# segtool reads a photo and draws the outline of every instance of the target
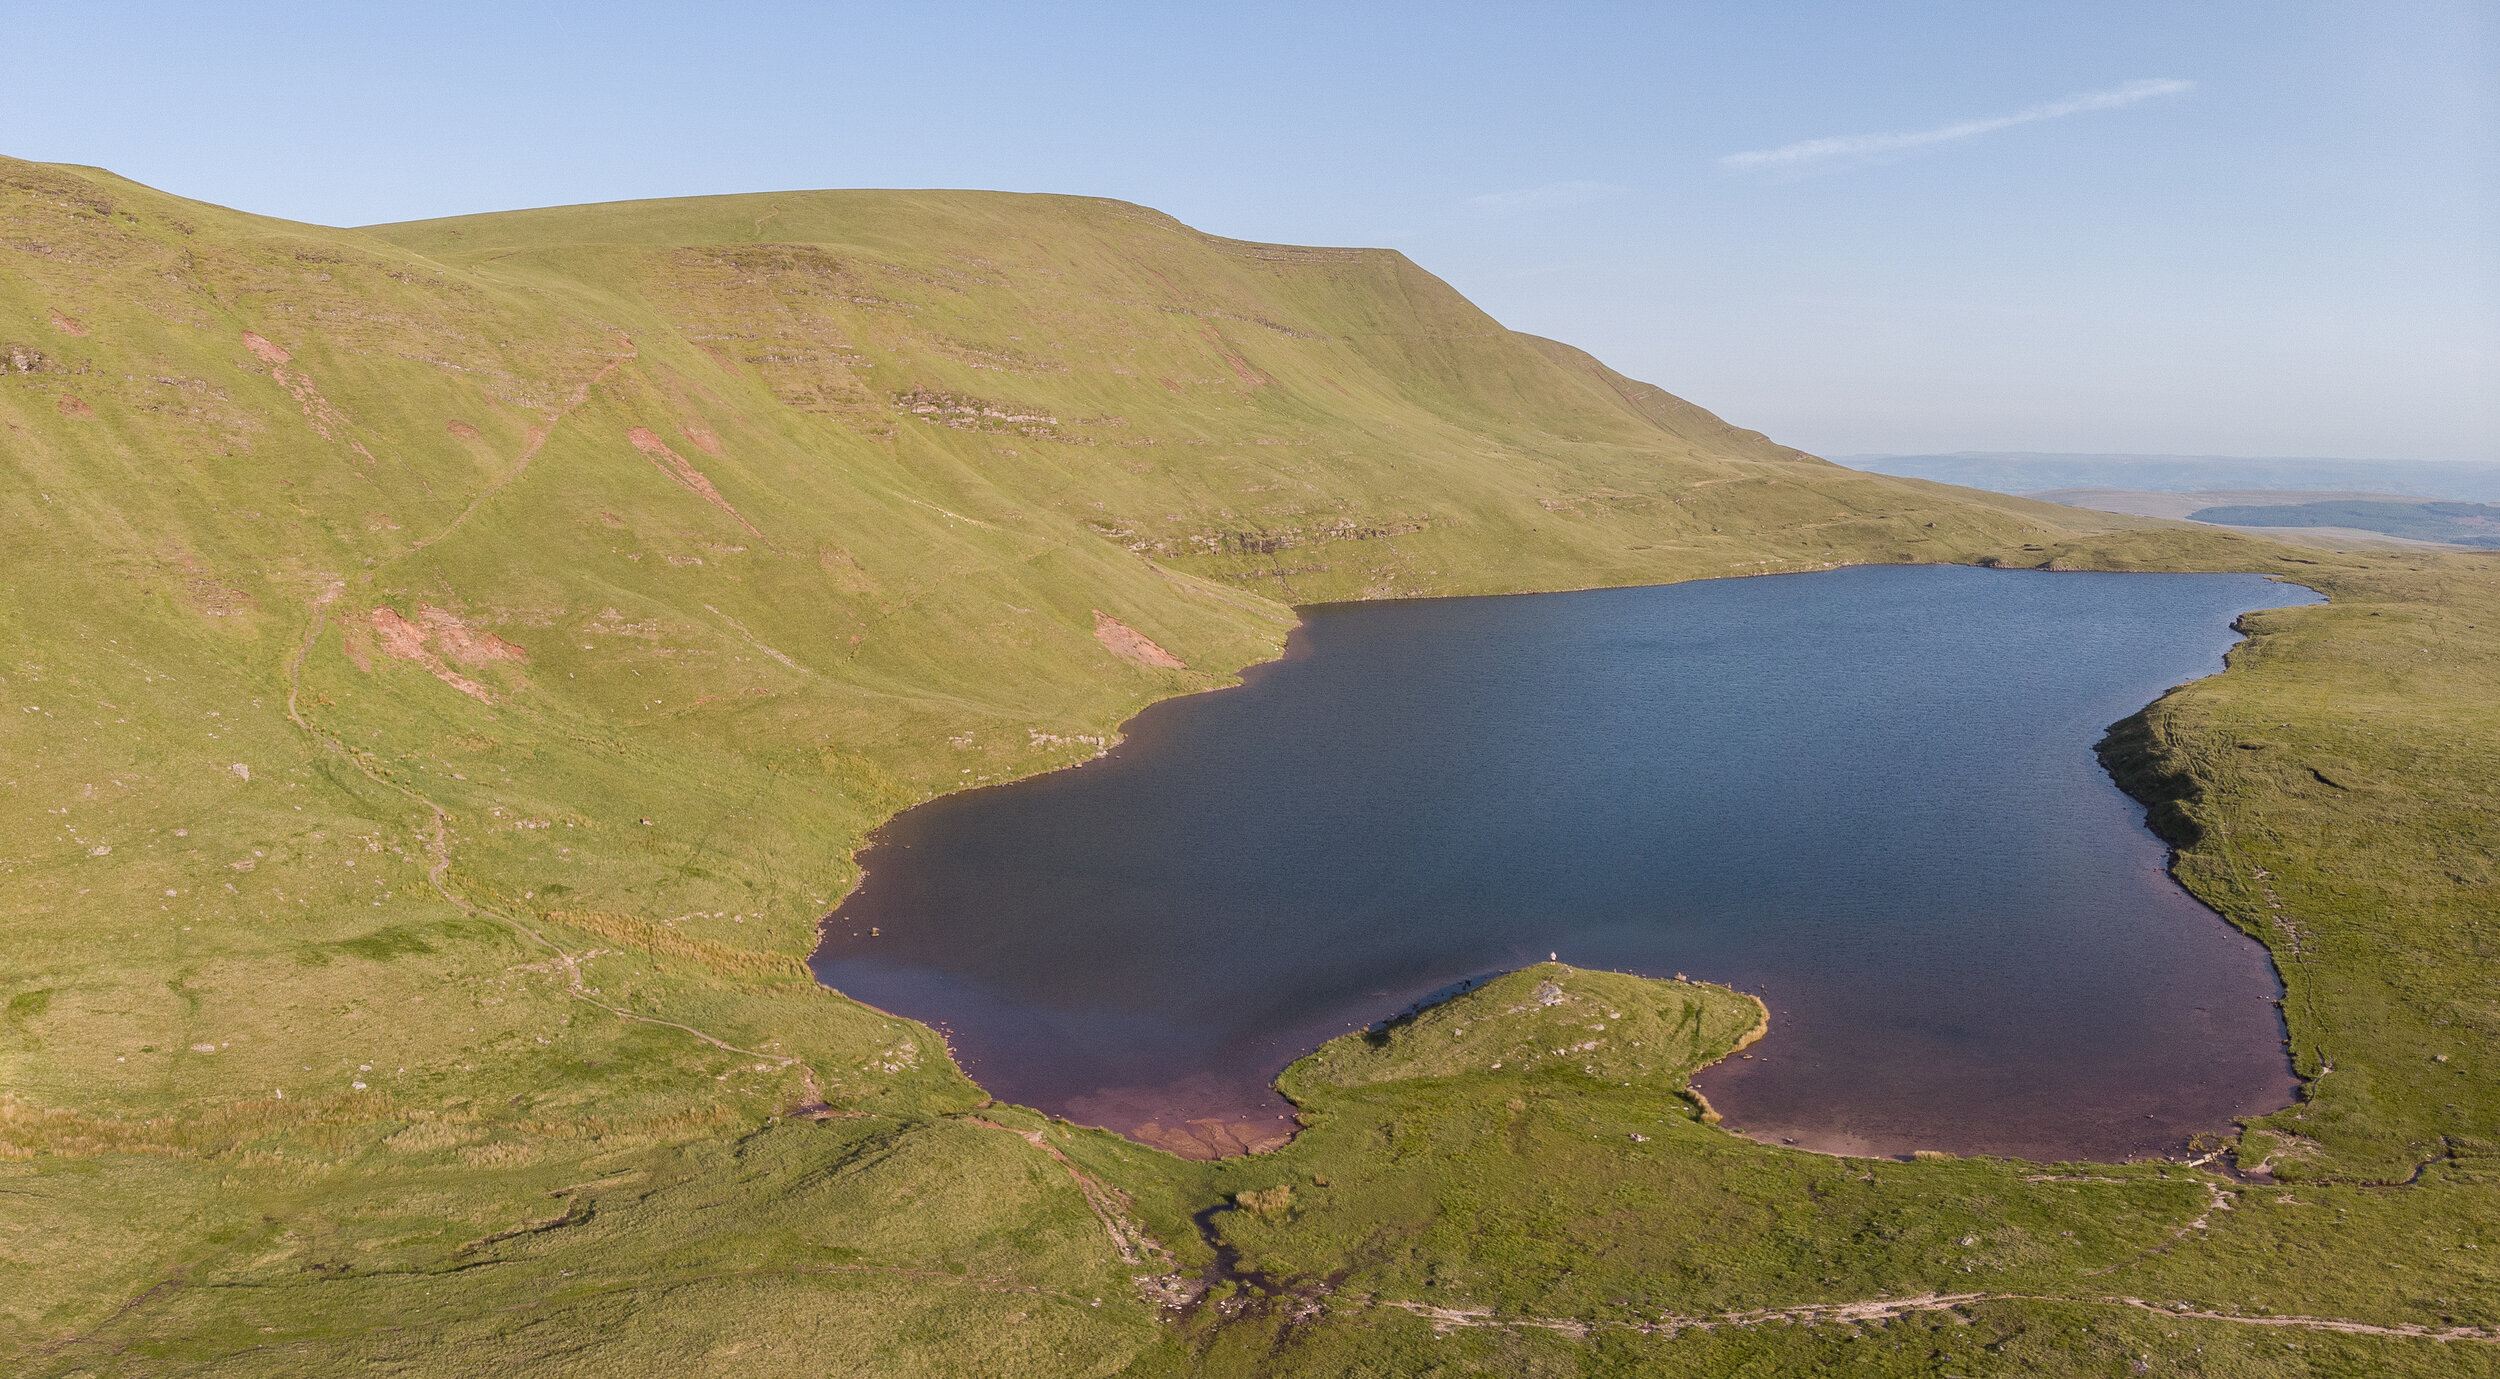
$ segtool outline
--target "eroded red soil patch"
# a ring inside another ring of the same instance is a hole
[[[1200,332],[1217,350],[1241,382],[1252,388],[1265,385],[1272,381],[1249,365],[1213,327],[1204,327]]]
[[[421,604],[419,612],[429,639],[437,643],[452,660],[464,665],[476,665],[497,661],[526,662],[529,658],[524,650],[494,634],[469,627],[454,615],[434,606]]]
[[[1096,619],[1095,634],[1098,640],[1115,655],[1134,664],[1146,667],[1177,669],[1186,669],[1185,663],[1131,627],[1097,609],[1093,611]]]
[[[50,324],[56,329],[73,336],[85,336],[87,332],[86,328],[78,319],[68,316],[56,309],[50,309]]]
[[[764,535],[753,524],[743,517],[702,473],[680,457],[655,433],[646,427],[633,427],[627,433],[628,441],[653,461],[655,466],[693,492],[729,515],[758,539]]]
[[[271,376],[297,400],[309,424],[324,440],[337,442],[339,430],[349,424],[348,418],[319,392],[308,374],[284,368],[292,359],[291,352],[251,331],[243,331],[240,336],[248,351],[271,367]],[[350,441],[353,450],[370,462],[373,457],[360,445]]]
[[[77,419],[91,419],[94,414],[92,407],[77,397],[67,394],[61,394],[56,404],[61,415]]]
[[[527,651],[489,632],[471,628],[450,612],[429,604],[419,604],[417,622],[411,622],[391,607],[375,607],[367,619],[380,649],[388,656],[421,664],[438,679],[483,702],[493,702],[493,694],[486,686],[452,669],[446,658],[468,667],[498,661],[527,662]],[[358,649],[350,646],[351,660]]]

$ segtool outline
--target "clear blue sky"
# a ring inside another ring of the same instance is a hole
[[[1222,235],[1401,248],[1513,326],[1566,339],[1745,424],[1821,453],[1997,449],[2500,459],[2500,8],[2482,0],[1987,3],[848,6],[831,4],[51,5],[11,12],[0,92],[0,152],[99,165],[176,192],[266,213],[341,225],[565,202],[809,187],[953,186],[1101,194],[1147,203]]]

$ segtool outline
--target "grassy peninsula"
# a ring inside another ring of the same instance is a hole
[[[544,210],[349,231],[279,222],[165,195],[95,170],[0,160],[0,503],[12,541],[0,598],[0,1011],[0,1353],[25,1374],[952,1373],[1898,1372],[2485,1373],[2500,1355],[2499,1036],[2500,556],[2343,554],[1840,469],[1740,429],[1566,346],[1506,330],[1394,252],[1243,244],[1109,200],[965,193],[796,193]],[[1653,583],[1870,560],[2284,573],[2334,601],[2252,616],[2228,674],[2176,691],[2113,733],[2106,758],[2178,847],[2182,879],[2277,954],[2306,1099],[2227,1146],[2254,1180],[2183,1167],[1836,1160],[1755,1145],[1709,1126],[1682,1079],[1753,1029],[1754,1012],[1717,988],[1533,968],[1288,1074],[1311,1128],[1280,1154],[1198,1165],[986,1100],[928,1029],[822,990],[800,963],[874,824],[934,793],[1080,761],[1144,702],[1219,685],[1279,648],[1297,601]],[[1579,1053],[1478,1068],[1475,1042]]]

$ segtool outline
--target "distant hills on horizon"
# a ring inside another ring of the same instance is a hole
[[[1868,472],[1937,481],[2008,494],[2034,495],[2061,489],[2119,489],[2149,492],[2192,492],[2218,490],[2354,491],[2464,502],[2500,502],[2500,462],[2369,460],[2315,457],[2250,457],[2009,452],[1955,452],[1942,454],[1861,454],[1830,457],[1835,463]]]

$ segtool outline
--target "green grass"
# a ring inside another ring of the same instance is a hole
[[[2444,561],[2384,557],[2323,564],[2300,577],[2331,595],[2330,605],[2250,615],[2255,638],[2233,657],[2233,672],[2168,695],[2128,728],[2163,774],[2131,785],[2159,800],[2154,821],[2183,851],[2176,870],[2193,890],[2273,950],[2286,983],[2296,1062],[2308,1083],[2303,1104],[2265,1120],[2242,1157],[2273,1159],[2278,1177],[2402,1181],[2431,1160],[2482,1158],[2499,1149],[2500,1095],[2490,1074],[2500,1026],[2492,979],[2500,901],[2492,847],[2500,829],[2500,563],[2476,556]]]
[[[0,160],[0,509],[15,540],[0,579],[0,1202],[0,1349],[18,1372],[1074,1373],[2013,1369],[2099,1373],[2148,1357],[2187,1373],[2489,1369],[2489,1344],[2246,1325],[2259,1307],[2389,1327],[2495,1326],[2494,1054],[2495,565],[2483,556],[2350,556],[1835,469],[1492,320],[1394,252],[1249,246],[1117,202],[959,193],[815,193],[562,209],[352,231],[286,224],[168,197],[100,172]],[[2330,606],[2257,614],[2228,674],[2173,693],[2112,740],[2110,761],[2182,847],[2182,879],[2279,954],[2308,1097],[2244,1139],[2283,1186],[2248,1189],[2180,1168],[1838,1161],[1750,1144],[1704,1123],[1682,1080],[1754,1019],[1716,989],[1572,973],[1622,1044],[1559,1059],[1565,1005],[1480,1016],[1534,972],[1301,1064],[1286,1078],[1311,1127],[1282,1153],[1207,1166],[990,1106],[927,1029],[824,992],[797,967],[874,824],[941,791],[1073,764],[1145,702],[1217,686],[1279,649],[1297,601],[1657,582],[1867,561],[2279,571],[2329,592]],[[1690,1328],[1692,1319],[1937,1292],[1983,1294],[1957,1309]],[[1173,652],[1186,669],[1134,665],[1094,636],[1098,609]],[[1176,1310],[1222,1246],[1257,1273]]]

